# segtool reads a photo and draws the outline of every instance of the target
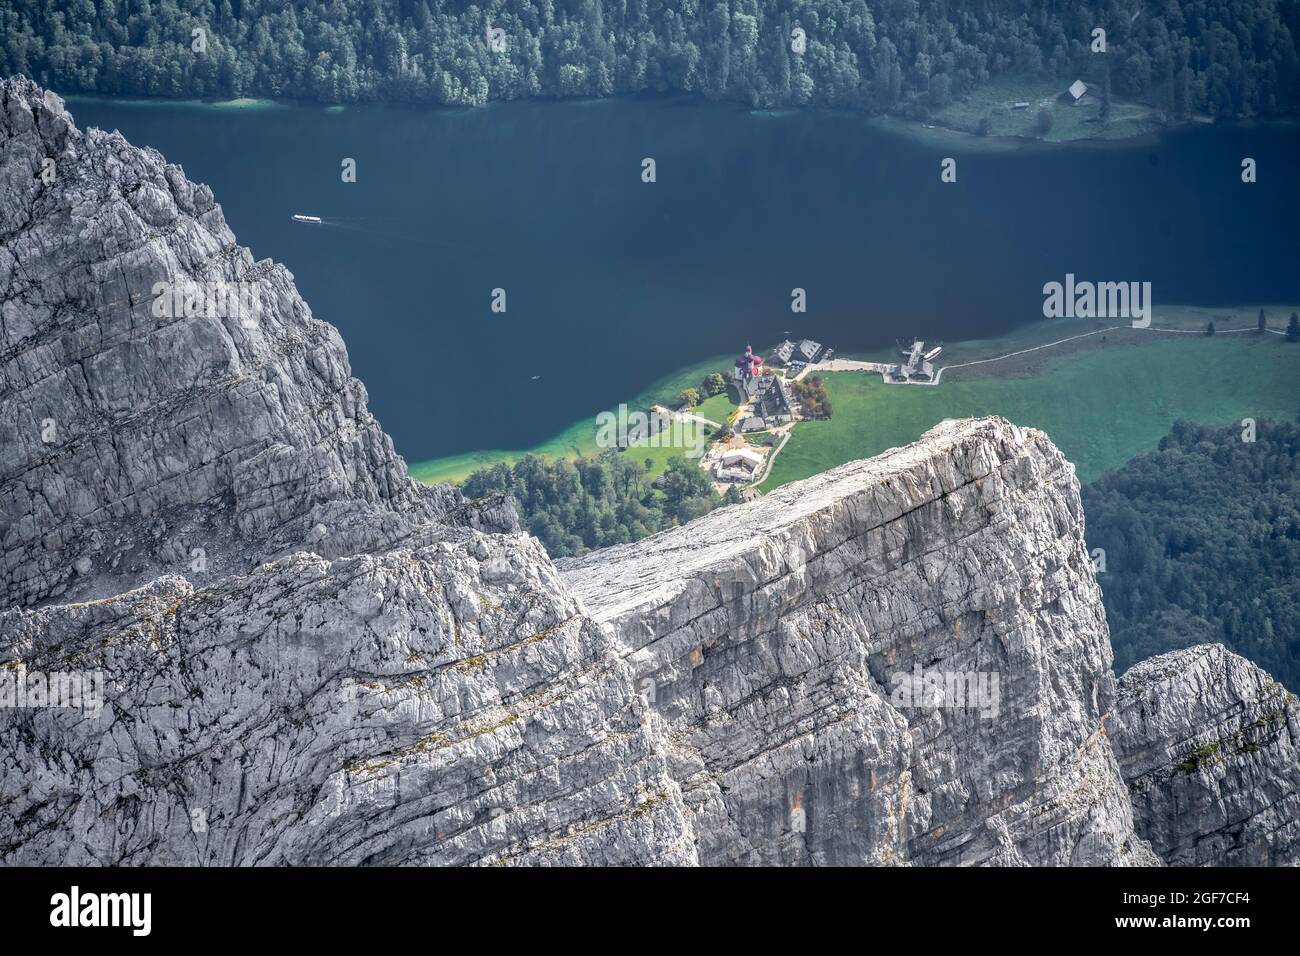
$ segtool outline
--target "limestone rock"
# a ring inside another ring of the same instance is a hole
[[[679,789],[669,776],[662,740],[604,631],[577,611],[534,540],[521,535],[497,536],[488,547],[502,567],[490,581],[485,562],[473,555],[481,533],[457,527],[419,548],[328,560],[304,552],[200,589],[173,575],[106,601],[0,612],[4,657],[31,673],[102,672],[108,680],[100,713],[62,709],[0,710],[0,864],[306,865],[515,863],[564,864],[696,863],[697,859]]]
[[[1255,665],[1214,643],[1171,652],[1138,663],[1121,677],[1117,704],[1110,725],[1112,742],[1130,788],[1138,830],[1170,865],[1300,865],[1300,710],[1296,696]]]
[[[1042,434],[998,420],[942,423],[915,444],[775,490],[757,502],[730,507],[644,541],[560,563],[565,581],[597,618],[611,627],[674,740],[673,768],[695,819],[702,863],[860,863],[1086,865],[1153,862],[1149,849],[1133,833],[1129,802],[1102,725],[1115,694],[1108,633],[1082,534],[1082,515],[1073,468]],[[954,675],[956,695],[934,706],[901,691],[931,675]],[[973,677],[998,690],[992,701],[961,700]]]
[[[238,246],[209,190],[194,186],[154,150],[133,147],[119,133],[77,129],[58,98],[17,77],[0,86],[0,598],[0,605],[113,594],[169,572],[187,577],[246,569],[300,544],[317,523],[331,531],[313,544],[320,554],[341,555],[396,541],[427,520],[514,528],[514,514],[493,501],[471,508],[450,488],[429,489],[409,481],[390,440],[367,410],[365,388],[351,377],[344,345],[333,326],[314,320],[285,269]],[[194,315],[158,315],[172,300],[155,289],[248,290],[247,310],[205,294]],[[91,561],[112,571],[92,581],[83,569]],[[41,178],[45,159],[54,160],[53,182]]]

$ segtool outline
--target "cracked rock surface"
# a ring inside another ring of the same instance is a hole
[[[654,689],[656,709],[668,725],[673,771],[694,816],[702,863],[1124,864],[1154,862],[1151,852],[1134,833],[1128,801],[1103,724],[1115,696],[1108,633],[1082,534],[1082,516],[1073,468],[1041,433],[993,420],[942,423],[911,446],[847,465],[644,541],[560,563],[565,581],[617,636],[639,681]],[[939,707],[897,694],[916,671],[997,678],[998,698],[981,707],[952,697]]]
[[[287,270],[238,246],[208,188],[192,184],[156,151],[132,146],[118,133],[77,129],[58,97],[19,77],[0,84],[0,606],[113,594],[168,572],[189,576],[196,565],[214,573],[243,570],[300,544],[316,529],[313,545],[320,553],[345,554],[394,542],[420,523],[437,520],[513,528],[513,511],[491,505],[469,510],[455,493],[410,482],[390,440],[367,410],[365,388],[351,375],[343,343],[334,327],[313,319]],[[213,308],[214,315],[159,317],[154,290],[160,283],[169,288],[248,288],[248,310]]]
[[[1214,643],[1159,655],[1133,666],[1120,680],[1118,701],[1111,724],[1113,744],[1129,787],[1139,829],[1165,861],[1172,865],[1294,865],[1300,861],[1300,710],[1296,696],[1255,665]]]
[[[995,418],[941,424],[910,446],[834,470],[637,543],[553,564],[504,500],[465,501],[454,488],[416,485],[373,416],[335,329],[312,318],[285,269],[237,245],[208,189],[116,133],[77,129],[58,98],[20,77],[0,83],[0,678],[102,674],[102,708],[0,706],[0,864],[595,864],[970,864],[1037,865],[1296,862],[1295,700],[1251,665],[1213,646],[1146,661],[1116,682],[1073,469],[1044,434]],[[256,291],[251,315],[156,314],[157,283],[245,283]]]

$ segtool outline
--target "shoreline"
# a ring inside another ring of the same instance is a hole
[[[596,410],[592,415],[574,422],[554,435],[527,449],[480,449],[408,463],[408,475],[425,484],[460,483],[473,471],[502,462],[511,463],[531,454],[539,455],[546,459],[591,455],[602,451],[596,444],[597,418],[602,414],[618,411],[616,407]],[[651,406],[671,401],[683,388],[696,386],[711,371],[727,372],[734,361],[734,355],[727,354],[707,358],[676,369],[655,379],[644,389],[622,402],[629,411],[648,410]]]
[[[1195,116],[1174,122],[1151,122],[1124,135],[1055,137],[1005,133],[982,134],[937,115],[926,121],[896,114],[870,114],[843,107],[815,105],[766,108],[754,108],[739,100],[716,100],[690,93],[637,91],[597,97],[532,97],[514,100],[492,100],[481,106],[448,105],[415,101],[361,101],[353,103],[329,103],[322,101],[249,96],[223,100],[194,97],[157,97],[76,92],[59,95],[68,103],[99,102],[144,109],[173,107],[228,111],[255,111],[295,108],[337,113],[352,109],[369,108],[460,114],[521,102],[587,105],[601,105],[624,99],[680,100],[731,108],[754,116],[779,119],[813,111],[854,118],[896,135],[997,151],[1011,151],[1042,147],[1141,145],[1167,132],[1200,125],[1222,125],[1299,122],[1287,117],[1224,121],[1217,118]],[[1130,103],[1123,105],[1155,114],[1154,107]],[[967,101],[953,103],[947,109],[962,107]]]
[[[271,98],[243,97],[226,100],[208,100],[194,97],[174,98],[166,97],[118,96],[103,94],[68,93],[59,95],[67,104],[103,102],[119,106],[149,109],[175,106],[188,108],[230,111],[246,111],[284,109],[296,107],[315,106],[325,108],[327,104],[319,104]]]
[[[1122,328],[1109,335],[1091,335],[1092,320],[1058,320],[1075,324],[1082,342],[1058,342],[1051,348],[1041,348],[1042,332],[1051,327],[1057,340],[1065,333],[1057,320],[1031,319],[989,341],[971,340],[947,344],[939,371],[943,384],[973,378],[1026,376],[1042,364],[1123,336]],[[852,116],[858,121],[895,135],[940,139],[976,148],[986,145],[1002,150],[1044,149],[1059,145],[1132,146],[1144,138],[1047,140],[1017,136],[983,136],[949,125],[895,117],[872,117],[846,110],[811,107],[773,111],[757,111],[733,102],[707,100],[700,96],[629,94],[599,98],[546,99],[550,102],[615,108],[618,100],[656,100],[671,103],[690,103],[736,113],[768,117],[775,121],[814,112]],[[482,448],[450,455],[415,458],[407,471],[424,482],[463,481],[472,471],[498,462],[513,461],[531,453],[553,458],[596,453],[594,414],[562,427],[549,437],[527,448]],[[82,94],[73,99],[115,104],[142,110],[173,108],[239,112],[284,109],[294,106],[328,112],[344,108],[309,102],[250,99],[210,101],[157,98],[123,98]],[[631,409],[644,409],[657,402],[671,400],[682,387],[696,384],[705,371],[729,372],[734,352],[677,368],[653,380],[651,384],[623,403]],[[493,101],[482,107],[376,103],[363,105],[405,113],[423,110],[441,115],[470,116],[470,109],[507,108],[510,101]],[[1231,308],[1204,310],[1225,331],[1229,331]],[[865,355],[898,361],[891,348],[883,348]],[[1146,135],[1158,137],[1179,127],[1168,125]],[[1076,109],[1081,122],[1087,107],[1063,109]],[[839,352],[843,359],[865,353]],[[534,100],[513,101],[527,107]],[[928,331],[919,326],[917,335]]]
[[[1256,313],[1263,307],[1268,317],[1269,331],[1281,337],[1291,311],[1300,311],[1300,305],[1271,303],[1219,307],[1165,306],[1151,329],[1136,329],[1092,319],[1043,319],[1032,321],[999,336],[946,343],[944,347],[949,361],[939,368],[944,378],[937,384],[885,385],[891,391],[941,391],[950,385],[988,380],[1030,379],[1083,354],[1103,350],[1140,348],[1175,336],[1204,335],[1206,323],[1214,321],[1217,334],[1247,334],[1255,332]],[[547,459],[600,453],[595,443],[597,413],[573,424],[530,449],[487,449],[422,460],[408,464],[408,475],[424,484],[461,483],[472,471],[501,462],[512,463],[532,453]],[[734,358],[726,355],[700,361],[666,374],[624,404],[631,410],[657,404],[711,371],[726,371]],[[862,352],[837,352],[836,360],[870,363],[898,361],[889,348]],[[1075,323],[1074,331],[1059,323]],[[878,381],[880,373],[865,372]]]

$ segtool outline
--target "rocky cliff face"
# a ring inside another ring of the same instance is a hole
[[[1300,707],[1295,696],[1258,667],[1217,645],[1203,645],[1142,661],[1123,675],[1111,726],[1114,745],[1122,771],[1129,784],[1138,828],[1165,862],[1174,865],[1293,865],[1300,861]]]
[[[0,87],[0,704],[0,863],[141,864],[1122,864],[1295,861],[1295,701],[1223,649],[1196,649],[1143,664],[1116,686],[1102,609],[1084,545],[1074,471],[1044,435],[995,420],[944,423],[907,448],[852,464],[640,543],[554,566],[502,501],[465,502],[453,489],[416,486],[368,410],[335,330],[312,319],[285,270],[237,246],[208,190],[116,134],[77,130],[57,98],[18,78]],[[252,294],[234,310],[188,300],[188,290],[236,288]],[[48,706],[68,680],[80,680],[80,706]]]
[[[133,147],[118,133],[77,130],[57,97],[20,78],[0,87],[0,409],[0,606],[115,593],[165,572],[222,574],[245,569],[310,539],[319,553],[346,553],[395,541],[417,523],[430,520],[477,523],[455,495],[410,483],[390,441],[367,410],[365,388],[351,377],[343,344],[332,326],[313,320],[287,270],[238,246],[207,186],[195,186],[155,151]],[[510,521],[509,509],[489,510],[485,522]]]
[[[694,819],[702,861],[708,863],[1113,864],[1154,860],[1134,831],[1127,797],[1103,723],[1115,699],[1108,634],[1082,535],[1082,518],[1073,468],[1042,434],[989,420],[943,423],[916,444],[780,489],[751,505],[726,509],[636,545],[615,548],[562,564],[565,580],[597,618],[610,626],[669,727],[671,767]],[[922,694],[942,682],[942,694]]]

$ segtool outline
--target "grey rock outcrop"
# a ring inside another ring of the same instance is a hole
[[[29,674],[102,672],[107,678],[103,711],[37,709],[0,711],[0,864],[181,864],[185,865],[549,863],[577,864],[696,863],[680,791],[668,775],[660,735],[607,636],[564,592],[536,542],[522,535],[488,537],[469,529],[449,529],[422,547],[333,560],[302,553],[200,589],[177,577],[164,577],[130,593],[96,602],[0,613],[5,655]]]
[[[11,864],[1118,864],[1158,864],[1148,840],[1173,862],[1294,861],[1294,708],[1285,703],[1285,738],[1258,671],[1191,666],[1128,675],[1118,697],[1103,611],[1086,552],[1074,470],[1043,434],[996,419],[942,423],[913,445],[840,468],[647,540],[555,565],[520,527],[510,504],[412,483],[352,376],[337,332],[312,318],[285,269],[238,247],[208,189],[116,133],[77,130],[58,99],[19,77],[0,86],[0,866]],[[254,288],[250,309],[157,311],[157,285]],[[1164,776],[1170,762],[1241,731],[1245,744],[1213,775]],[[1166,820],[1190,794],[1208,807],[1194,819]]]
[[[238,248],[209,192],[151,150],[133,148],[119,134],[76,130],[58,98],[18,78],[0,88],[0,608],[0,676],[29,703],[46,700],[45,677],[72,675],[85,702],[102,674],[102,708],[0,708],[0,863],[168,863],[695,862],[687,821],[649,715],[605,633],[582,614],[535,541],[521,535],[508,501],[466,502],[454,489],[418,486],[369,412],[335,329],[312,318],[285,269]],[[242,283],[258,289],[251,313],[157,315],[151,301],[155,284]]]
[[[300,544],[317,525],[316,551],[341,555],[394,542],[424,521],[456,521],[489,527],[514,515],[494,502],[472,510],[452,491],[413,484],[388,438],[367,410],[365,388],[351,376],[343,343],[333,327],[313,319],[286,269],[237,245],[208,187],[195,185],[154,150],[133,147],[118,133],[77,129],[59,98],[18,77],[0,86],[0,606],[117,593],[165,573],[188,575],[241,571]],[[244,301],[224,302],[220,290],[246,291]],[[170,291],[204,293],[202,300],[172,299]]]
[[[1102,723],[1115,695],[1108,634],[1084,542],[1075,470],[1041,433],[996,420],[942,423],[917,443],[777,490],[755,503],[724,509],[670,532],[560,564],[565,580],[599,621],[610,625],[668,726],[673,770],[694,818],[702,863],[1116,864],[1154,862],[1133,831],[1128,802]],[[937,707],[913,694],[933,674],[960,682]],[[994,695],[962,700],[973,678]]]
[[[1131,792],[1138,830],[1170,865],[1294,865],[1300,862],[1300,707],[1295,696],[1258,667],[1218,645],[1210,644],[1167,653],[1138,663],[1121,677],[1117,704],[1110,722],[1112,742]]]

